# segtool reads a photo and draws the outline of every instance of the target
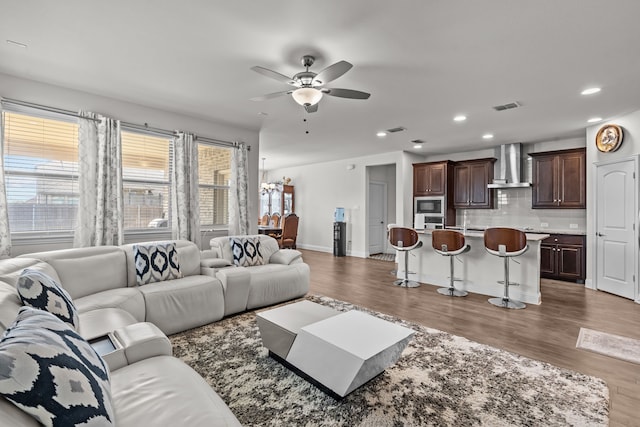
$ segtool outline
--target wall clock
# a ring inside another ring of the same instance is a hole
[[[617,150],[621,145],[623,140],[623,131],[621,127],[617,125],[613,124],[609,124],[601,127],[598,131],[596,135],[596,146],[599,151],[604,152],[613,152]]]

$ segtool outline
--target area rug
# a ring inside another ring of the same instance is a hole
[[[576,345],[577,348],[588,350],[596,353],[638,364],[640,364],[640,340],[630,338],[611,334],[581,327]]]
[[[243,425],[276,426],[476,426],[599,426],[608,424],[608,388],[603,380],[536,361],[452,335],[325,297],[309,296],[309,300],[344,311],[357,309],[413,329],[416,333],[396,364],[340,401],[330,397],[268,356],[268,351],[262,345],[253,311],[171,336],[175,355],[191,366],[206,379],[227,404]]]
[[[394,254],[387,254],[381,253],[383,254],[378,254],[370,255],[369,258],[372,259],[386,261],[395,262],[395,259],[396,255]]]

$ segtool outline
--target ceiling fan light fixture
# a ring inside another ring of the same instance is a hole
[[[303,87],[297,89],[293,91],[292,96],[297,103],[302,106],[309,106],[317,104],[321,100],[323,93],[319,90],[315,88],[309,87]]]

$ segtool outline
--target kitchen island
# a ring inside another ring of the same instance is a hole
[[[494,297],[502,297],[504,290],[504,285],[496,282],[504,279],[504,263],[502,258],[489,254],[484,247],[484,234],[480,231],[471,231],[467,230],[464,234],[467,243],[470,247],[470,251],[456,258],[463,262],[455,262],[455,277],[463,280],[455,282],[456,288],[472,293],[482,294]],[[509,293],[511,298],[530,304],[541,304],[540,281],[540,244],[549,234],[526,233],[529,250],[521,256],[513,258],[510,262],[510,281],[519,283],[519,286],[510,286]],[[436,253],[432,247],[431,230],[418,231],[420,240],[424,243],[422,247],[409,252],[409,271],[417,274],[410,274],[410,279],[427,284],[448,287],[449,283],[449,265],[448,258]],[[404,252],[399,257],[398,278],[404,278]]]

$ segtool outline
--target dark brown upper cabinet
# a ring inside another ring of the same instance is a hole
[[[448,161],[424,163],[417,163],[413,165],[413,190],[414,196],[443,196],[447,193],[448,184],[452,162]]]
[[[477,159],[459,162],[454,167],[454,195],[453,200],[454,208],[473,209],[492,209],[494,205],[494,200],[493,189],[487,188],[488,184],[493,181],[495,158],[488,158],[484,159]]]
[[[549,152],[533,153],[528,154],[532,157],[532,173],[533,177],[532,194],[532,208],[558,208],[581,209],[586,208],[586,148],[581,148]]]

